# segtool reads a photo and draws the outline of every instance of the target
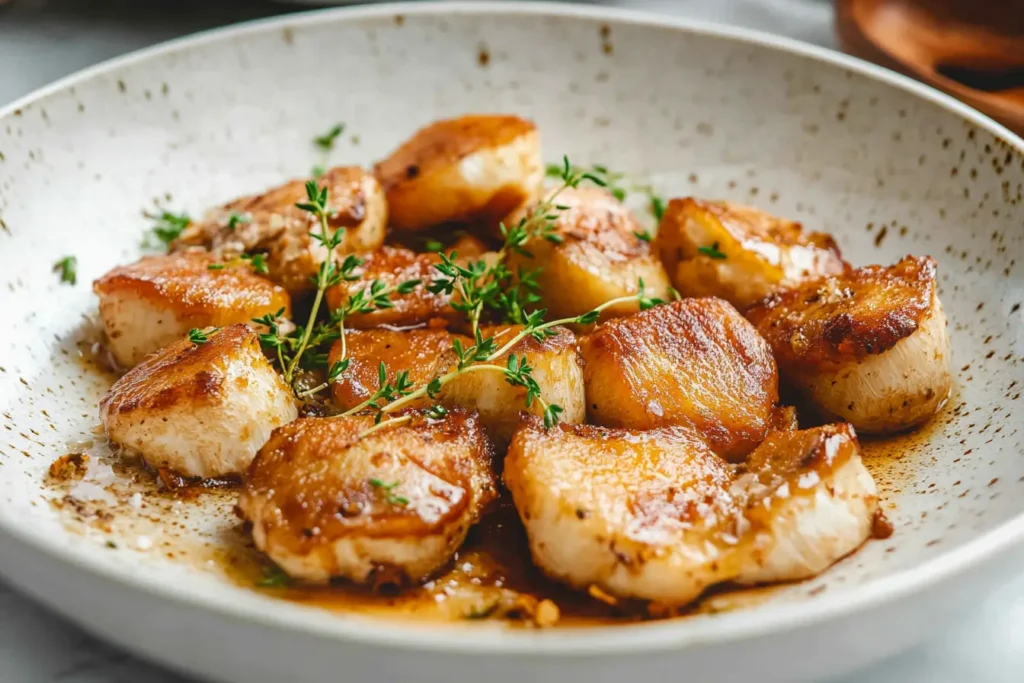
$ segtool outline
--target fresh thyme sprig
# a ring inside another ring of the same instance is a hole
[[[327,365],[327,355],[317,350],[336,340],[341,340],[341,355],[327,370],[326,381],[314,387],[296,392],[298,398],[306,398],[320,392],[339,380],[349,365],[345,340],[344,320],[355,314],[364,314],[393,307],[392,294],[408,295],[422,282],[417,279],[407,280],[392,286],[377,278],[349,295],[344,302],[320,322],[315,322],[322,297],[320,282],[323,277],[327,288],[346,282],[352,282],[360,279],[357,269],[365,262],[352,254],[346,256],[340,266],[321,268],[316,279],[321,297],[315,300],[307,326],[297,328],[289,334],[282,334],[279,322],[284,310],[252,320],[256,323],[265,326],[269,331],[261,336],[261,343],[274,351],[287,381],[294,386],[296,370],[300,367]],[[258,266],[254,256],[253,265]],[[320,237],[312,233],[315,240]]]
[[[560,194],[586,180],[605,187],[619,179],[602,166],[589,170],[575,169],[565,156],[561,165],[549,167],[548,174],[560,178],[563,183],[510,228],[504,224],[500,225],[505,244],[491,262],[480,260],[464,264],[457,262],[457,253],[439,254],[441,262],[435,266],[441,276],[427,286],[435,294],[444,293],[454,297],[450,306],[466,315],[475,342],[467,348],[456,338],[451,349],[457,360],[455,368],[414,389],[408,382],[408,373],[399,373],[394,384],[387,381],[387,368],[381,363],[378,389],[370,398],[342,414],[351,415],[370,408],[375,411],[374,425],[363,432],[364,436],[388,425],[394,426],[412,420],[413,414],[383,420],[385,416],[426,397],[436,402],[424,411],[428,418],[441,419],[447,412],[436,403],[445,384],[463,374],[484,371],[501,372],[508,384],[525,389],[525,403],[528,408],[536,401],[542,405],[545,425],[549,428],[558,423],[564,409],[545,400],[525,354],[517,356],[511,350],[529,335],[540,341],[556,333],[553,328],[566,324],[589,325],[597,322],[603,310],[622,303],[637,301],[642,311],[662,302],[646,295],[643,280],[639,281],[637,294],[613,299],[580,316],[544,322],[545,310],[528,311],[526,307],[539,301],[535,271],[511,273],[505,265],[505,257],[512,252],[530,256],[527,247],[533,240],[544,239],[557,244],[562,240],[555,227],[559,214],[569,208],[556,202]],[[522,325],[522,329],[499,347],[497,337],[483,338],[479,326],[483,310],[500,311],[506,321]],[[504,365],[494,362],[507,354]]]
[[[321,135],[314,137],[313,142],[316,146],[325,151],[331,151],[334,147],[336,139],[343,133],[345,128],[344,124],[339,123],[334,126],[327,132]]]
[[[371,407],[375,412],[375,424],[380,422],[384,415],[383,406],[407,395],[412,391],[413,384],[409,380],[407,371],[401,371],[397,373],[394,382],[388,381],[387,376],[387,368],[384,362],[380,362],[378,376],[378,389],[368,398],[344,413],[344,415],[351,415]]]
[[[252,322],[265,327],[269,331],[259,335],[261,344],[274,350],[277,358],[279,367],[283,370],[288,366],[285,359],[286,353],[290,351],[290,343],[294,339],[281,333],[281,324],[286,309],[282,307],[273,314],[268,313],[261,317],[253,318]]]
[[[557,424],[563,411],[562,407],[545,401],[525,355],[510,354],[507,362],[503,365],[495,363],[529,335],[540,341],[554,334],[554,327],[571,324],[588,325],[595,323],[603,311],[619,304],[637,301],[642,311],[662,303],[660,299],[648,296],[640,279],[637,294],[612,299],[579,316],[543,322],[545,310],[534,311],[528,316],[522,329],[499,347],[496,337],[483,338],[477,329],[473,346],[465,347],[459,339],[455,339],[451,348],[457,359],[455,368],[414,389],[408,382],[408,372],[399,372],[394,383],[387,382],[387,370],[384,363],[380,363],[379,374],[380,387],[371,398],[341,414],[348,417],[368,408],[375,409],[374,426],[363,431],[361,436],[365,436],[385,426],[396,426],[412,419],[412,414],[384,420],[385,416],[425,397],[434,400],[439,398],[442,388],[457,377],[472,372],[491,371],[503,373],[507,384],[526,389],[525,403],[528,408],[537,400],[543,407],[544,426],[551,428]],[[438,419],[445,414],[434,406],[426,411],[429,418]],[[391,400],[380,406],[380,400]]]
[[[427,286],[428,290],[435,294],[454,295],[450,305],[467,316],[472,334],[476,335],[483,312],[489,310],[499,312],[506,322],[521,324],[525,323],[525,307],[538,302],[536,275],[538,271],[523,271],[513,274],[505,264],[506,256],[512,252],[530,256],[526,246],[533,240],[542,239],[557,244],[563,241],[557,230],[556,221],[560,212],[570,208],[557,203],[558,196],[567,189],[575,188],[586,179],[601,184],[601,179],[589,172],[575,169],[567,157],[563,157],[563,164],[557,168],[557,176],[563,183],[521,217],[515,225],[499,224],[504,244],[490,261],[478,260],[465,264],[457,263],[457,253],[439,253],[442,261],[434,267],[442,274]]]
[[[606,166],[599,164],[594,164],[585,171],[594,183],[605,188],[620,202],[625,200],[629,192],[629,188],[621,183],[626,179],[626,174],[611,172]],[[549,164],[546,169],[546,176],[551,177],[558,177],[562,170],[557,164]]]
[[[286,381],[294,386],[295,373],[301,359],[307,348],[326,289],[341,282],[344,278],[334,260],[334,251],[339,246],[344,235],[344,228],[339,228],[331,233],[328,221],[333,213],[329,208],[329,192],[326,186],[320,188],[315,181],[311,180],[306,183],[307,202],[297,202],[296,207],[311,214],[316,218],[320,232],[310,231],[309,236],[327,250],[314,279],[317,289],[307,324],[301,331],[291,359],[283,369]]]
[[[625,201],[630,194],[644,194],[647,199],[647,209],[657,222],[661,221],[664,215],[666,206],[664,198],[657,194],[651,185],[632,182],[626,174],[612,171],[606,166],[599,164],[593,164],[587,171],[593,181],[600,186],[604,187],[620,202]],[[547,177],[559,177],[562,168],[556,164],[548,164],[546,171]],[[637,238],[648,240],[643,235],[651,235],[647,230],[642,234],[637,232]]]
[[[341,379],[342,374],[347,370],[350,361],[347,357],[344,322],[352,314],[364,314],[395,307],[391,298],[391,294],[408,295],[421,281],[417,279],[406,280],[396,285],[388,285],[383,280],[375,279],[367,286],[358,290],[347,298],[343,304],[330,313],[326,321],[319,323],[314,330],[307,348],[316,349],[340,339],[341,347],[339,358],[328,368],[326,381],[312,388],[299,392],[298,396],[302,398],[313,395],[327,388]],[[352,273],[355,267],[362,264],[362,260],[350,255],[342,266],[341,275],[343,280],[356,280],[359,276]],[[319,355],[314,357],[314,364],[326,364],[328,358]]]

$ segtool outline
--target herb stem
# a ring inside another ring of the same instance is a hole
[[[319,310],[323,300],[325,291],[335,271],[333,263],[333,252],[339,241],[337,235],[329,237],[328,213],[327,204],[328,197],[326,185],[322,190],[318,190],[316,184],[311,181],[307,185],[307,192],[312,203],[299,207],[313,212],[318,217],[320,228],[319,242],[327,248],[325,259],[317,273],[317,291],[310,311],[308,320],[294,354],[285,371],[285,378],[289,384],[293,384],[295,372],[310,340]]]
[[[391,427],[408,422],[414,417],[412,414],[403,416],[382,421],[366,429],[359,434],[358,438],[362,439],[374,432],[384,427]]]
[[[303,331],[303,335],[300,341],[295,354],[286,371],[286,380],[291,383],[299,361],[302,356],[309,341],[324,294],[324,287],[318,283],[318,289],[312,306],[307,324]]]
[[[324,389],[328,388],[329,384],[325,382],[317,386],[298,393],[295,395],[299,398],[304,398],[315,394]]]
[[[620,297],[607,301],[581,316],[557,320],[537,325],[527,325],[504,345],[488,355],[477,363],[457,367],[385,405],[378,408],[378,423],[363,435],[375,430],[384,424],[390,424],[399,418],[379,420],[384,414],[391,413],[407,405],[428,395],[435,397],[441,388],[455,378],[463,374],[480,371],[497,371],[509,376],[509,372],[515,370],[511,362],[507,368],[493,362],[509,352],[526,337],[556,326],[593,320],[604,310],[617,304],[644,300],[642,280],[638,294]],[[375,404],[378,399],[382,397],[385,384],[383,363],[380,376],[382,387],[369,398],[340,415],[349,416]],[[546,419],[549,409],[556,408],[543,399],[538,392],[535,396],[544,410]],[[526,366],[525,355],[521,363]],[[403,423],[408,420],[401,417]]]
[[[376,393],[374,395],[346,411],[340,414],[339,417],[344,417],[354,415],[367,407],[379,398]]]
[[[565,318],[544,323],[535,327],[526,327],[517,334],[503,346],[496,351],[488,360],[492,360],[501,356],[510,350],[523,339],[531,334],[558,326],[570,324],[577,322],[581,317],[575,317],[571,318]],[[598,314],[611,307],[621,303],[625,303],[638,300],[635,294],[612,299],[599,305],[590,311],[590,314]]]
[[[344,361],[347,355],[347,343],[345,335],[344,324],[345,316],[341,316],[338,323],[340,339],[340,357],[338,358],[338,362]]]
[[[506,369],[504,367],[488,362],[493,360],[493,356],[482,363],[467,366],[461,369],[455,369],[437,378],[437,381],[442,387],[456,377],[471,372],[489,370],[495,370],[504,373]],[[420,388],[409,394],[381,408],[381,412],[386,413],[393,412],[405,405],[421,398],[427,394],[429,385],[423,384]]]
[[[282,346],[278,345],[276,348],[276,352],[278,360],[279,366],[283,371],[286,367],[286,365],[283,357]]]
[[[471,337],[476,338],[479,328],[479,323],[482,311],[483,302],[481,301],[473,308],[469,315],[471,326]]]

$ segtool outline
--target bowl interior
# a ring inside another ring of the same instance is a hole
[[[881,486],[895,536],[873,542],[817,579],[773,592],[768,602],[813,600],[821,592],[849,591],[942,556],[1021,514],[1024,471],[1019,444],[1024,414],[1016,410],[1024,378],[1019,362],[1024,353],[1020,212],[1024,162],[1019,148],[937,104],[857,72],[751,41],[627,20],[612,22],[564,13],[519,10],[342,14],[294,18],[285,26],[261,24],[151,52],[54,88],[0,117],[0,302],[6,312],[0,363],[0,525],[93,564],[164,583],[186,579],[194,596],[230,592],[238,600],[259,600],[204,567],[231,521],[229,499],[217,500],[202,514],[178,505],[143,504],[144,514],[116,513],[110,518],[55,502],[65,494],[43,483],[50,461],[91,437],[98,422],[96,402],[111,380],[87,367],[95,304],[89,282],[114,265],[137,258],[147,224],[140,211],[159,205],[196,214],[217,202],[304,174],[321,159],[310,138],[341,121],[347,128],[329,161],[371,164],[419,126],[437,118],[469,112],[514,112],[537,120],[550,161],[566,153],[576,163],[598,163],[651,180],[661,194],[726,198],[749,203],[834,235],[853,264],[890,263],[907,253],[935,255],[939,262],[941,295],[949,317],[957,387],[947,409],[919,433],[865,444],[866,457]],[[51,264],[69,253],[78,257],[78,285],[60,285]],[[130,527],[137,539],[110,549],[107,542]],[[176,527],[147,519],[174,514]],[[181,552],[181,537],[203,551]]]

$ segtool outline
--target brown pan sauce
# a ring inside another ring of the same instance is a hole
[[[344,581],[325,586],[257,587],[261,591],[287,600],[332,611],[423,622],[473,622],[485,619],[535,626],[537,605],[550,600],[558,609],[558,627],[619,625],[669,617],[680,617],[753,607],[771,598],[772,594],[786,586],[744,587],[726,584],[714,588],[685,610],[667,610],[640,601],[618,601],[595,590],[590,593],[572,590],[545,577],[532,563],[524,529],[509,496],[505,493],[472,531],[447,570],[422,586],[402,587],[384,583],[375,587],[360,587]],[[862,457],[878,484],[883,503],[873,528],[875,538],[888,538],[894,530],[884,513],[893,507],[886,503],[887,493],[899,491],[902,482],[911,480],[921,458],[932,435],[947,420],[945,410],[921,427],[909,432],[883,438],[861,438]],[[253,585],[260,582],[259,566],[247,575],[235,575],[240,584]]]

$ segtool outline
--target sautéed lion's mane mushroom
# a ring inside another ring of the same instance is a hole
[[[747,207],[692,198],[664,201],[649,188],[603,166],[576,167],[566,158],[544,170],[536,126],[516,116],[477,115],[437,122],[418,131],[369,173],[358,167],[318,168],[314,176],[228,203],[197,221],[165,212],[154,234],[171,250],[113,270],[94,283],[110,351],[128,369],[99,404],[108,437],[156,468],[193,482],[214,477],[242,480],[237,509],[274,580],[263,584],[314,587],[336,580],[373,598],[385,583],[435,606],[436,587],[458,572],[475,574],[475,591],[494,591],[462,617],[520,618],[535,626],[552,626],[573,603],[551,588],[559,584],[618,619],[679,614],[715,584],[762,584],[811,578],[862,545],[876,527],[881,502],[855,430],[885,433],[918,424],[938,411],[949,392],[948,344],[932,259],[909,257],[892,267],[853,268],[843,260],[833,237]],[[464,551],[502,505],[526,545],[516,558],[536,580],[522,591],[496,559],[485,572],[468,560],[486,551]],[[829,423],[803,429],[795,408],[780,402],[780,386],[796,388]],[[622,202],[630,192],[644,194],[658,227],[655,234]],[[329,150],[340,126],[316,143]]]

